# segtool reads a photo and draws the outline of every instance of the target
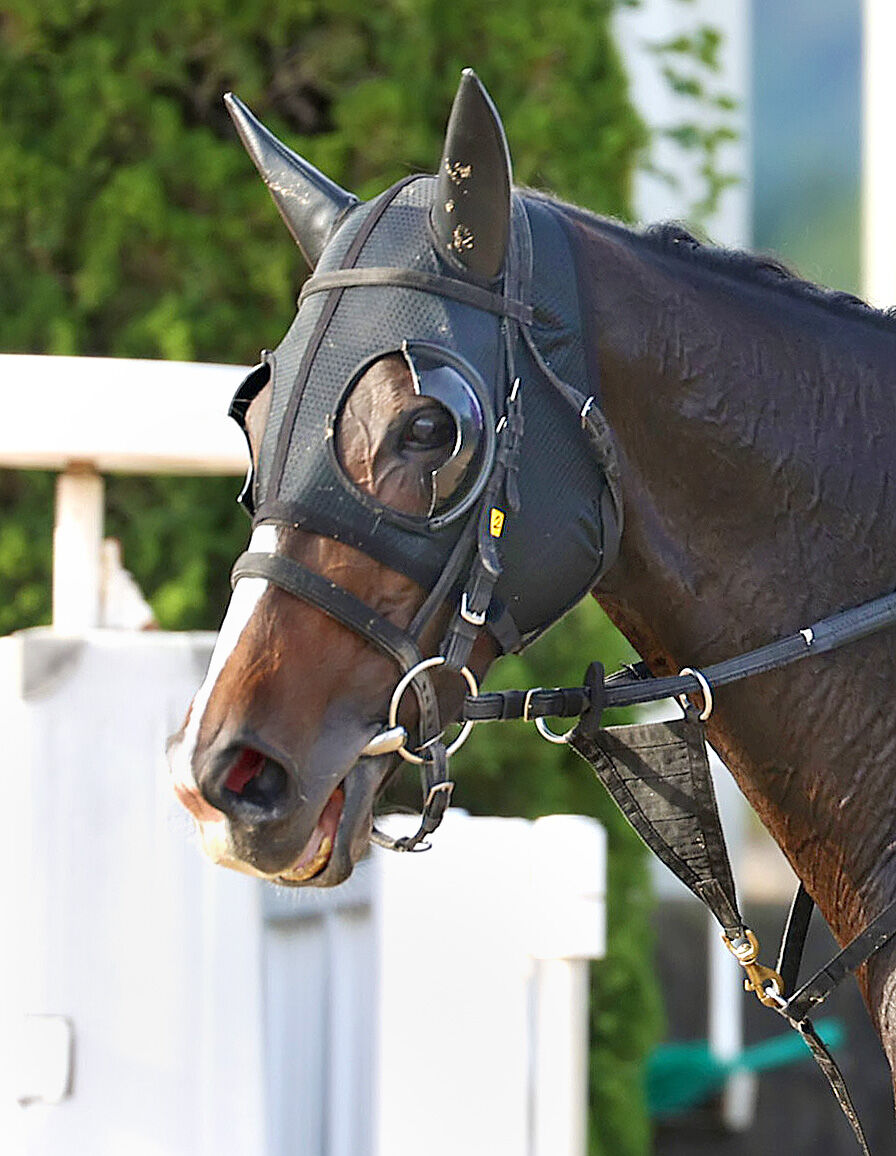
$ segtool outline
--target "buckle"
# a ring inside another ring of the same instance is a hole
[[[438,794],[443,792],[447,793],[446,808],[449,804],[455,784],[454,781],[448,780],[432,785],[429,791],[424,802],[424,811],[428,810]]]
[[[487,610],[479,612],[470,609],[466,589],[462,594],[461,602],[459,610],[460,617],[465,621],[470,624],[477,627],[481,627],[486,623]]]

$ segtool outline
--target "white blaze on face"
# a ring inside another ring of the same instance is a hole
[[[193,759],[205,712],[219,676],[236,647],[261,598],[268,586],[267,580],[262,578],[242,578],[236,584],[218,635],[205,679],[193,699],[183,737],[172,751],[171,768],[175,791],[183,803],[200,819],[224,818],[222,814],[213,808],[201,797],[192,768]],[[275,552],[277,544],[277,527],[264,525],[254,529],[248,549],[254,552]]]

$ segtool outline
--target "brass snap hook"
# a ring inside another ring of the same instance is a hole
[[[746,929],[743,939],[731,940],[722,932],[722,941],[744,970],[746,976],[744,983],[745,990],[754,992],[759,1000],[766,1006],[777,1008],[784,1004],[784,986],[781,976],[773,969],[758,963],[759,943],[754,933],[750,929]]]

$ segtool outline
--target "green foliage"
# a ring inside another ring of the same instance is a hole
[[[274,347],[290,322],[304,267],[222,108],[221,94],[232,87],[291,146],[364,198],[412,170],[432,171],[461,67],[475,65],[503,113],[519,184],[535,185],[597,210],[626,217],[633,167],[647,134],[631,107],[609,25],[614,0],[380,0],[292,0],[178,0],[132,3],[127,0],[6,0],[0,17],[0,346],[4,351],[252,362],[260,346]],[[639,1066],[656,1030],[656,994],[648,968],[646,867],[641,846],[575,756],[547,747],[528,729],[482,729],[459,772],[458,802],[475,810],[528,815],[567,810],[596,814],[610,837],[609,952],[595,970],[593,1097],[597,1119],[592,1152],[644,1154],[648,1144]],[[234,503],[234,480],[117,477],[108,479],[108,532],[123,540],[125,561],[149,596],[161,625],[175,629],[216,626],[226,599],[229,566],[245,540],[246,522]],[[0,631],[48,621],[53,481],[47,474],[0,472]],[[522,658],[506,660],[497,675],[515,685],[576,682],[589,657],[619,653],[620,643],[593,607],[582,608]],[[177,398],[160,399],[177,421]]]
[[[6,351],[190,359],[252,363],[260,346],[274,347],[291,319],[296,292],[306,271],[234,133],[219,97],[228,87],[239,91],[275,131],[335,179],[366,197],[412,169],[432,170],[461,66],[475,62],[505,116],[519,183],[544,186],[586,206],[625,216],[634,159],[646,134],[630,107],[609,26],[610,0],[437,4],[430,0],[394,0],[374,5],[342,0],[333,3],[199,0],[134,5],[122,0],[7,0],[0,18],[0,159],[5,177],[0,194],[0,348]],[[110,479],[112,523],[161,623],[171,628],[215,624],[223,595],[225,562],[245,530],[221,483]],[[1,479],[5,512],[28,530],[0,527],[0,588],[4,629],[46,621],[50,606],[40,588],[51,564],[45,478]],[[192,506],[198,524],[184,541],[178,518]],[[227,542],[214,544],[226,525]],[[152,524],[155,542],[144,541]]]
[[[663,134],[697,158],[697,171],[703,182],[703,192],[699,200],[689,208],[688,217],[698,227],[717,211],[721,197],[726,189],[741,182],[740,176],[724,170],[723,147],[739,138],[732,119],[739,110],[739,102],[729,93],[719,90],[719,78],[722,72],[723,36],[716,28],[698,24],[691,32],[653,43],[650,47],[657,57],[662,75],[670,91],[685,99],[689,115],[709,114],[710,128],[687,119],[663,129]],[[670,173],[659,173],[672,183],[676,180]]]

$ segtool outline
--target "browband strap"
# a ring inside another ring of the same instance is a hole
[[[385,285],[422,291],[449,298],[500,316],[507,316],[524,325],[532,325],[534,312],[530,305],[460,280],[429,273],[425,271],[398,267],[358,267],[313,274],[303,285],[298,301],[299,306],[311,294],[342,288],[381,286]]]

